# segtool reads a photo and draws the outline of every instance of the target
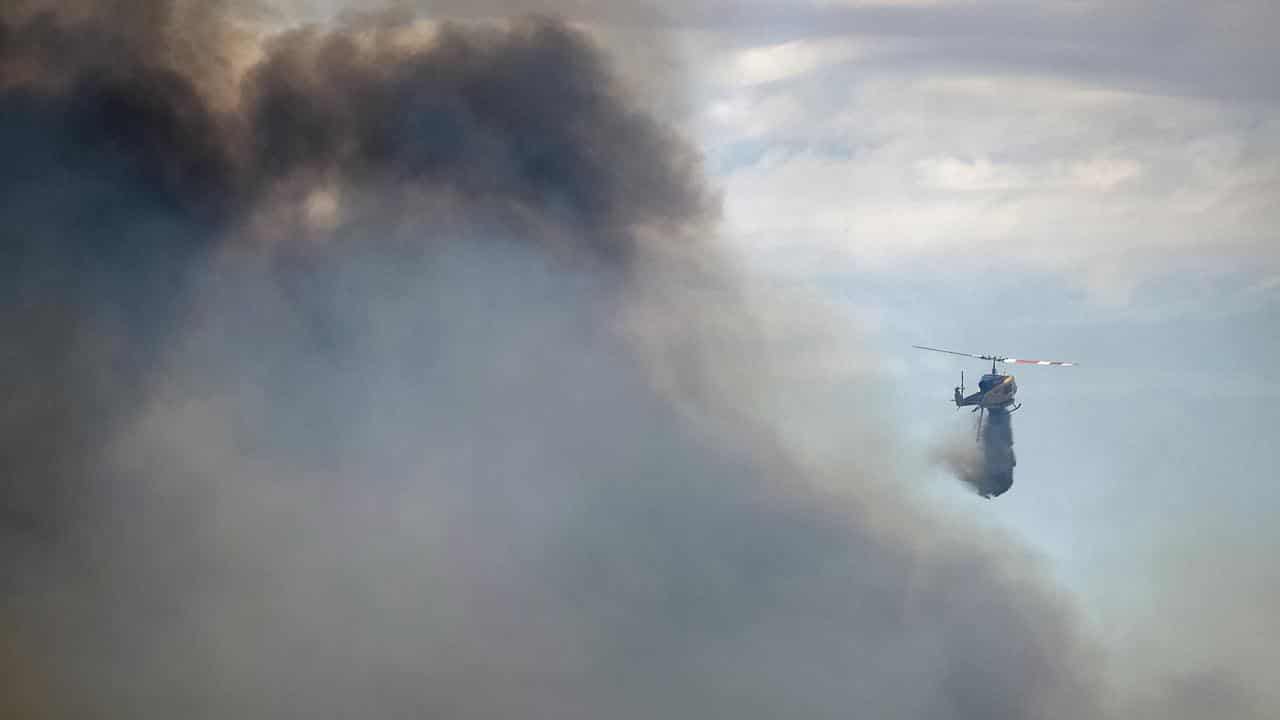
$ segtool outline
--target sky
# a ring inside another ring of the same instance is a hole
[[[333,0],[198,4],[158,0],[124,11],[29,25],[18,10],[0,49],[0,90],[22,101],[0,138],[25,168],[0,178],[9,225],[26,228],[1,322],[22,341],[1,367],[34,378],[0,418],[13,477],[49,475],[52,500],[16,480],[0,499],[75,528],[71,540],[3,556],[16,588],[0,615],[0,641],[24,647],[20,628],[61,628],[47,653],[87,690],[77,701],[135,717],[331,709],[496,717],[700,716],[846,716],[851,698],[879,716],[1057,718],[1107,705],[1097,717],[1269,717],[1280,704],[1279,535],[1271,519],[1280,496],[1280,377],[1280,90],[1274,80],[1275,3],[709,0],[705,2],[397,2],[407,14],[365,25]],[[973,416],[950,403],[962,370],[971,389],[989,364],[911,349],[912,344],[1079,364],[1018,368],[1014,487],[994,501],[974,496],[936,458],[973,434]],[[554,22],[457,36],[436,50],[411,18],[487,20],[532,12],[557,15],[598,45],[595,50]],[[258,45],[240,32],[289,29],[304,20],[333,22],[334,35],[298,33]],[[25,38],[57,30],[84,43],[66,54]],[[569,159],[522,165],[509,157],[550,145]],[[88,73],[96,61],[126,68],[119,78]],[[0,684],[18,665],[0,646]]]
[[[680,92],[653,96],[698,142],[723,203],[722,243],[766,284],[811,295],[849,323],[814,333],[856,338],[876,359],[899,427],[922,447],[941,434],[971,431],[972,418],[948,406],[961,369],[971,388],[988,364],[910,349],[921,344],[975,353],[1076,361],[1076,368],[1015,367],[1024,406],[1013,419],[1018,466],[1012,491],[994,502],[978,498],[941,472],[909,488],[921,501],[980,526],[1008,533],[1038,558],[1118,651],[1161,657],[1180,671],[1227,657],[1276,664],[1280,625],[1275,618],[1278,537],[1267,517],[1280,498],[1280,449],[1274,441],[1280,422],[1280,161],[1280,94],[1274,76],[1280,6],[1267,2],[989,2],[978,0],[747,2],[665,5],[647,13],[599,9],[605,36],[643,37],[656,25],[672,31],[659,50],[619,43],[640,59],[632,81],[643,87],[655,71],[678,75]],[[826,426],[791,430],[826,447],[839,445],[841,432]],[[1214,625],[1220,617],[1247,617],[1245,633]],[[1196,639],[1181,646],[1165,637],[1172,623]],[[817,370],[841,376],[839,358]],[[1271,672],[1246,682],[1273,682]]]
[[[1280,378],[1273,372],[1280,344],[1280,103],[1271,67],[1280,47],[1264,30],[1278,19],[1275,4],[941,2],[737,3],[720,7],[690,33],[685,58],[694,86],[690,120],[724,196],[726,242],[764,275],[819,291],[846,310],[882,359],[900,421],[921,438],[973,422],[947,406],[962,369],[972,387],[987,364],[910,349],[917,343],[974,353],[1077,361],[1077,368],[1014,367],[1024,407],[1013,417],[1018,464],[1013,491],[993,502],[974,497],[943,476],[917,489],[950,512],[1007,532],[1038,555],[1108,638],[1179,658],[1146,621],[1157,606],[1178,606],[1177,623],[1212,626],[1214,617],[1242,613],[1255,619],[1252,640],[1224,632],[1217,653],[1262,653],[1273,662],[1279,624],[1266,609],[1276,601],[1276,535],[1267,517],[1277,501]]]
[[[973,384],[987,365],[910,349],[916,343],[976,353],[1076,361],[1077,368],[1016,368],[1023,408],[1014,420],[1018,470],[1013,493],[989,504],[943,478],[927,484],[926,497],[978,523],[1007,530],[1040,554],[1103,626],[1132,624],[1144,607],[1187,590],[1166,569],[1181,552],[1245,554],[1239,597],[1214,600],[1266,606],[1249,578],[1276,574],[1264,512],[1275,503],[1280,454],[1274,443],[1280,382],[1274,371],[1280,340],[1280,100],[1273,72],[1280,7],[1268,2],[1016,2],[948,0],[725,1],[688,4],[524,3],[521,8],[565,13],[592,28],[617,51],[621,72],[697,143],[723,202],[720,242],[766,284],[805,293],[835,311],[888,375],[898,419],[919,439],[968,423],[947,406],[962,369]],[[430,5],[464,18],[502,14],[504,2]],[[818,330],[842,338],[846,328]]]
[[[1278,19],[1274,3],[940,2],[732,3],[708,10],[690,34],[684,57],[693,84],[690,120],[724,196],[726,243],[777,281],[818,289],[860,323],[892,379],[897,415],[922,436],[968,422],[947,405],[962,369],[972,386],[986,364],[910,349],[918,343],[975,353],[1077,361],[1072,368],[1015,368],[1024,407],[1014,418],[1018,469],[1013,490],[995,502],[982,501],[942,478],[924,489],[932,500],[979,523],[1005,529],[1042,556],[1102,629],[1140,636],[1144,609],[1176,600],[1209,616],[1251,607],[1271,641],[1278,627],[1261,609],[1275,600],[1276,537],[1266,516],[1277,500],[1280,380],[1274,371],[1280,337],[1280,102],[1271,67],[1279,47],[1264,29]],[[1205,587],[1182,584],[1171,567],[1183,562],[1212,565],[1220,557],[1246,558]],[[1209,592],[1223,580],[1239,592]]]

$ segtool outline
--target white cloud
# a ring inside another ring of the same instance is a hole
[[[731,86],[751,86],[791,79],[824,67],[848,61],[865,54],[871,49],[866,41],[843,36],[839,37],[796,41],[748,48],[731,52],[717,71],[721,74],[720,83]]]
[[[1280,267],[1280,120],[1274,108],[1207,98],[1162,96],[1040,74],[939,72],[923,75],[856,65],[818,82],[799,79],[759,92],[721,88],[720,107],[736,109],[703,126],[705,143],[714,157],[746,139],[769,148],[727,168],[722,178],[728,227],[748,249],[804,247],[829,270],[832,257],[853,265],[889,267],[930,258],[980,271],[997,260],[1004,269],[1050,270],[1065,274],[1103,299],[1122,303],[1136,283],[1172,270],[1190,268],[1213,272]]]
[[[787,130],[804,122],[809,115],[801,99],[788,95],[773,95],[758,99],[739,95],[729,94],[709,103],[701,118],[704,133],[718,138],[721,143],[763,138],[775,141],[785,139]]]
[[[1103,157],[1096,157],[1091,159],[1075,163],[1071,167],[1070,174],[1077,184],[1083,188],[1099,190],[1109,190],[1121,183],[1139,176],[1142,172],[1142,165],[1138,162],[1127,158]]]
[[[994,165],[987,156],[971,160],[948,156],[927,158],[916,162],[916,169],[921,178],[922,184],[933,188],[956,191],[1010,189],[1025,185],[1025,180],[1017,170],[1009,166]]]

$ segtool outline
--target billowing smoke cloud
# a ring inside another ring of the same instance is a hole
[[[1013,475],[1016,459],[1013,449],[1013,438],[1010,412],[1002,408],[992,408],[985,411],[984,427],[981,436],[983,455],[983,469],[982,480],[978,485],[980,493],[986,496],[997,496],[1009,490],[1013,482]]]
[[[961,480],[970,486],[982,497],[993,498],[1007,492],[1012,486],[1016,458],[1013,448],[1013,438],[1010,412],[1001,408],[990,408],[982,411],[977,422],[981,424],[974,449],[959,455],[960,462],[952,466]]]
[[[695,154],[627,98],[598,47],[561,22],[542,18],[483,25],[431,25],[387,17],[286,32],[246,46],[229,10],[153,0],[68,9],[26,2],[0,16],[0,214],[5,226],[0,364],[11,387],[1,410],[4,598],[0,636],[0,711],[27,717],[822,717],[1015,718],[1099,717],[1107,702],[1070,611],[1018,562],[873,491],[878,438],[850,436],[867,463],[814,469],[788,452],[766,421],[777,358],[755,333],[738,288],[701,240],[714,224],[714,200],[701,184]]]
[[[983,409],[976,417],[971,431],[941,437],[930,452],[931,460],[951,475],[960,480],[982,497],[994,498],[1008,491],[1013,483],[1013,472],[1016,465],[1010,413],[1002,408]]]
[[[981,495],[983,484],[982,479],[985,473],[985,457],[982,446],[978,442],[977,427],[957,432],[952,432],[939,437],[931,449],[930,460],[950,475],[963,482]]]

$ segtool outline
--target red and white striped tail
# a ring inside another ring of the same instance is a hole
[[[1028,364],[1041,365],[1064,366],[1073,366],[1077,363],[1062,361],[1040,360],[1028,359],[1004,358],[1003,362],[1015,364]]]
[[[913,345],[914,348],[938,352],[999,362],[1015,364],[1026,364],[1046,366],[1073,366],[1078,364],[1074,362],[1045,360],[1021,359],[998,356],[973,354],[945,349],[917,345]]]

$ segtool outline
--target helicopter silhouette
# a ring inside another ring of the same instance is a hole
[[[1075,362],[1024,359],[990,355],[980,355],[924,346],[913,345],[914,348],[991,361],[991,372],[982,376],[977,392],[966,396],[964,392],[964,372],[961,370],[961,384],[954,389],[953,399],[957,407],[972,407],[978,414],[976,438],[982,449],[983,468],[977,477],[966,479],[977,488],[980,495],[989,499],[1004,493],[1011,487],[1013,471],[1016,461],[1012,448],[1013,442],[1010,415],[1022,406],[1014,401],[1018,385],[1013,375],[997,372],[997,363],[1049,366],[1075,366]]]
[[[974,411],[980,413],[985,410],[998,409],[1011,413],[1021,407],[1021,403],[1014,405],[1014,397],[1017,391],[1017,384],[1014,375],[999,373],[995,363],[1026,364],[1045,366],[1075,366],[1075,362],[1025,359],[1002,356],[973,354],[924,346],[913,345],[914,348],[992,361],[991,372],[982,376],[979,382],[979,391],[970,395],[964,396],[964,372],[961,370],[961,383],[954,391],[954,401],[957,407],[974,406]]]

